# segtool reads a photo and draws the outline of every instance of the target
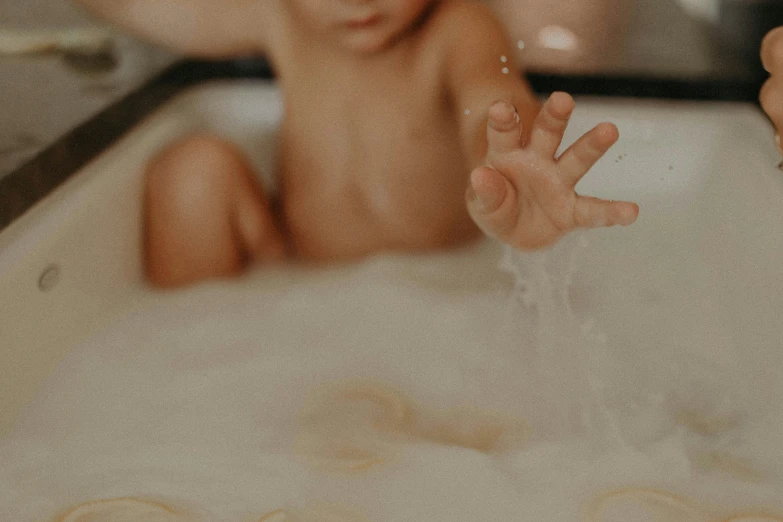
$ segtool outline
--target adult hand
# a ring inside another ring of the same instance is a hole
[[[781,149],[781,134],[783,130],[783,25],[767,34],[762,43],[761,54],[763,66],[771,75],[762,88],[760,95],[760,101],[764,110],[768,115],[776,129],[776,134],[775,138],[779,149]]]

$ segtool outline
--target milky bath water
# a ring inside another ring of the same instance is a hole
[[[616,122],[623,136],[612,155],[579,184],[579,193],[639,202],[642,214],[634,227],[588,232],[567,238],[552,250],[521,255],[488,242],[452,253],[430,256],[380,256],[346,267],[258,269],[233,282],[213,282],[178,292],[151,292],[136,283],[142,165],[167,139],[204,128],[242,145],[254,159],[270,157],[257,144],[274,129],[278,115],[274,88],[233,83],[205,87],[180,98],[95,163],[44,215],[47,226],[4,241],[0,263],[14,281],[0,278],[0,285],[15,304],[3,310],[0,343],[9,342],[5,411],[0,442],[0,522],[119,522],[226,521],[269,522],[527,520],[568,521],[770,521],[783,514],[783,325],[783,279],[779,173],[766,177],[775,150],[761,149],[770,132],[766,121],[750,107],[579,100],[566,143],[604,119]],[[60,285],[44,294],[35,287],[42,267],[57,265]],[[50,374],[48,360],[60,360]]]
[[[212,283],[178,293],[146,293],[137,307],[72,349],[0,443],[0,520],[50,521],[84,502],[128,497],[164,505],[190,520],[220,521],[297,520],[555,520],[721,520],[743,513],[782,515],[780,404],[754,393],[752,371],[739,350],[658,345],[652,352],[649,337],[624,346],[605,332],[599,301],[580,268],[590,262],[601,238],[578,234],[549,251],[522,256],[489,243],[448,255],[423,257],[379,257],[346,268],[295,268],[254,272],[237,281]],[[658,313],[654,299],[633,312]],[[636,296],[620,298],[615,312],[631,306]],[[678,295],[676,285],[657,289],[668,298]],[[690,320],[691,329],[706,328],[696,320]]]

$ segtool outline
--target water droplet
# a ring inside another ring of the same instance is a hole
[[[507,67],[503,67],[505,68],[502,68],[502,73],[505,74],[509,74],[509,69]]]
[[[469,115],[471,111],[469,110],[471,109],[465,109],[464,113],[465,115]]]
[[[524,41],[520,40],[517,41],[517,46],[519,49],[523,49],[525,48],[525,44]]]
[[[500,62],[506,63],[507,61],[507,57],[505,55],[501,55],[500,60],[502,61]]]

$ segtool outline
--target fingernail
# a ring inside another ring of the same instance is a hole
[[[497,130],[507,130],[503,128],[498,129],[498,124],[502,127],[510,127],[519,122],[519,116],[516,107],[510,102],[506,100],[498,100],[490,106],[489,121]],[[513,112],[507,110],[509,106],[512,108]]]
[[[488,213],[494,211],[497,207],[499,203],[499,199],[497,195],[493,194],[480,194],[476,193],[476,204],[478,208],[481,212]]]
[[[470,183],[466,191],[466,200],[470,203],[475,203],[477,199],[476,193],[474,189]]]

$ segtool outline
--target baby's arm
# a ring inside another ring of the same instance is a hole
[[[542,108],[525,82],[520,78],[504,28],[484,7],[463,3],[453,14],[449,27],[461,36],[452,41],[447,67],[451,97],[460,125],[464,149],[472,170],[467,191],[468,208],[475,222],[488,234],[521,249],[533,249],[548,246],[573,229],[633,223],[638,214],[638,207],[631,203],[606,201],[577,195],[573,187],[618,138],[617,129],[610,123],[601,124],[585,135],[559,157],[555,157],[573,107],[573,100],[566,93],[554,93]]]
[[[260,52],[264,50],[263,36],[267,34],[263,25],[270,17],[272,0],[73,0],[99,16],[119,25],[142,38],[184,54],[205,57],[229,57],[242,54]]]
[[[466,155],[473,168],[483,163],[487,152],[487,110],[495,100],[504,100],[509,102],[518,110],[524,141],[529,137],[533,122],[541,107],[539,100],[520,75],[514,52],[506,36],[506,30],[487,8],[481,5],[463,4],[450,12],[448,28],[455,33],[448,49],[447,65],[448,83],[454,109],[460,118],[460,130]]]

